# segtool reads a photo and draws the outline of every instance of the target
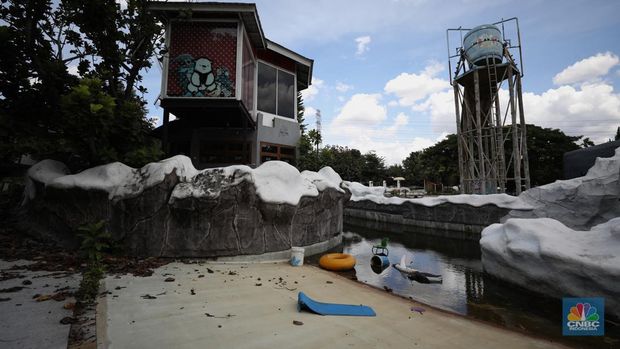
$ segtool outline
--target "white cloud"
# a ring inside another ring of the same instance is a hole
[[[620,123],[620,93],[614,92],[612,85],[602,82],[584,84],[578,87],[568,86],[561,86],[555,89],[550,89],[540,95],[528,92],[523,94],[524,104],[524,110],[527,123],[532,123],[543,127],[558,128],[570,135],[583,135],[590,138],[597,144],[606,141],[615,134],[615,129]]]
[[[301,92],[304,102],[308,102],[312,101],[324,86],[324,81],[316,77],[314,77],[313,76],[311,85],[306,89]]]
[[[75,76],[80,77],[80,75],[78,71],[78,66],[76,65],[71,65],[67,67],[67,69],[68,73]]]
[[[604,53],[599,53],[593,56],[584,59],[573,64],[554,76],[553,81],[555,85],[566,85],[578,83],[595,81],[602,76],[607,75],[612,68],[620,63],[620,60],[618,56],[609,52]]]
[[[396,117],[393,124],[389,127],[386,129],[387,133],[392,134],[396,132],[397,130],[403,126],[407,125],[409,121],[409,117],[405,114],[401,112]]]
[[[440,133],[447,132],[452,133],[456,133],[456,125],[454,101],[454,95],[452,91],[442,91],[431,94],[427,99],[422,102],[412,106],[413,111],[423,112],[430,116],[431,123],[433,131]]]
[[[380,94],[355,94],[345,103],[340,112],[334,119],[332,123],[335,126],[345,126],[368,127],[383,122],[387,116],[387,109],[384,105],[380,104],[381,96]]]
[[[336,90],[342,93],[345,93],[353,88],[353,86],[341,82],[337,82],[336,86]]]
[[[436,62],[431,62],[423,71],[418,74],[414,73],[402,73],[395,78],[387,82],[383,90],[389,94],[395,94],[399,99],[400,106],[411,106],[433,94],[445,90],[450,86],[448,80],[437,78],[434,76],[439,72],[443,70],[443,64]]]
[[[386,165],[399,164],[413,151],[418,151],[431,146],[445,138],[445,134],[440,135],[438,138],[414,137],[411,139],[399,139],[395,138],[389,141],[377,140],[377,137],[373,135],[359,134],[359,136],[350,139],[347,145],[350,147],[357,149],[364,153],[371,151],[375,151],[377,154],[385,159]]]
[[[363,36],[355,39],[355,41],[357,45],[356,53],[355,54],[359,56],[363,54],[369,50],[369,45],[371,41],[371,37],[369,36]]]

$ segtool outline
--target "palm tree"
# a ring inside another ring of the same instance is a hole
[[[308,136],[311,142],[315,145],[316,149],[316,153],[317,159],[318,161],[319,151],[319,146],[322,141],[322,137],[320,133],[315,129],[313,129],[308,132]]]

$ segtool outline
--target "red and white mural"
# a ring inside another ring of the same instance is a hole
[[[236,75],[237,40],[237,23],[231,23],[193,22],[172,22],[171,27],[166,94],[170,97],[235,97]]]

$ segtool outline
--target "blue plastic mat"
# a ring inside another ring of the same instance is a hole
[[[376,314],[372,308],[368,306],[360,305],[337,304],[331,303],[323,303],[315,301],[307,296],[303,292],[299,292],[298,297],[298,311],[304,310],[304,309],[317,314],[324,315],[354,316],[376,316]]]

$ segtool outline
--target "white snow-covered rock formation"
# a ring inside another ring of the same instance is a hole
[[[528,190],[520,195],[520,199],[534,208],[529,211],[511,211],[501,224],[494,224],[484,229],[480,241],[484,269],[491,274],[535,291],[558,297],[568,296],[587,297],[601,296],[606,297],[607,307],[620,317],[620,147],[611,158],[599,158],[585,176],[553,183]]]
[[[574,296],[579,297],[605,297],[607,309],[615,310],[616,315],[620,315],[620,216],[585,231],[578,231],[567,227],[557,220],[548,218],[522,219],[512,218],[501,224],[494,224],[483,230],[480,242],[484,269],[491,274],[531,290],[556,297]]]
[[[115,240],[120,241],[129,253],[137,255],[178,257],[183,256],[208,257],[266,253],[286,250],[294,246],[306,246],[330,240],[342,232],[342,211],[349,194],[339,187],[343,179],[332,169],[326,167],[317,172],[305,171],[301,173],[286,162],[270,161],[254,169],[247,166],[237,166],[200,170],[196,170],[187,156],[175,156],[171,158],[135,169],[118,162],[91,168],[76,174],[70,174],[64,165],[55,161],[45,160],[33,166],[28,173],[28,186],[23,205],[26,215],[24,222],[34,229],[49,231],[59,239],[75,237],[74,232],[80,225],[105,220]]]
[[[620,217],[620,148],[617,148],[614,157],[604,158],[597,158],[595,163],[590,169],[585,176],[567,180],[559,180],[553,183],[533,188],[522,193],[518,198],[523,202],[533,207],[533,210],[511,212],[509,217],[518,218],[533,218],[546,217],[558,220],[567,226],[579,230],[583,230],[604,222],[616,217]]]

